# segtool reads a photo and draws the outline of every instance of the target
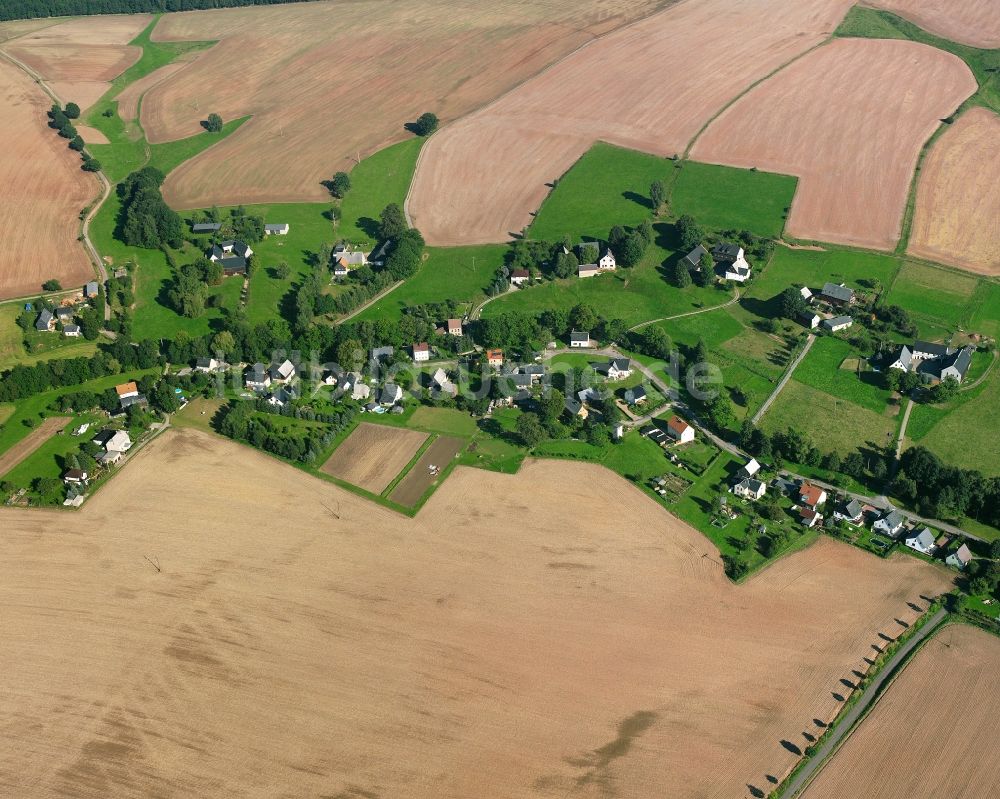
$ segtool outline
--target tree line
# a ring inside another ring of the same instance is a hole
[[[0,21],[51,17],[114,14],[156,13],[249,6],[285,4],[291,2],[307,2],[311,0],[5,0],[0,6]]]

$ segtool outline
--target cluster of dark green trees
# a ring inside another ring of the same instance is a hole
[[[354,421],[355,411],[349,406],[331,414],[319,414],[287,405],[279,410],[265,401],[254,401],[233,401],[228,404],[219,423],[219,431],[226,436],[242,441],[286,459],[308,463],[315,461],[319,454],[329,447],[338,433],[347,428]],[[322,422],[322,426],[297,426],[277,423],[272,419],[273,415],[299,418]]]
[[[82,164],[81,168],[86,171],[95,172],[100,171],[101,167],[100,162],[93,158],[85,149],[85,143],[72,122],[80,117],[80,108],[76,103],[70,102],[63,108],[54,103],[48,112],[49,126],[57,131],[60,136],[68,140],[69,148],[81,154]]]
[[[48,17],[114,14],[154,13],[260,5],[269,5],[303,1],[299,0],[4,0],[0,5],[0,21]]]
[[[117,190],[121,203],[118,237],[129,245],[152,249],[167,246],[179,249],[183,243],[183,225],[180,216],[167,205],[162,196],[160,188],[165,178],[164,174],[150,165],[128,175],[118,186]]]
[[[550,388],[547,393],[533,400],[518,418],[516,424],[516,433],[521,443],[528,448],[533,448],[546,439],[585,438],[589,443],[600,447],[608,445],[612,439],[612,426],[621,419],[621,412],[610,395],[605,398],[591,400],[589,404],[593,413],[585,420],[566,411],[564,393],[556,388]]]
[[[966,516],[995,527],[1000,527],[1000,477],[987,478],[978,471],[963,469],[946,464],[935,454],[923,447],[917,446],[906,450],[901,457],[900,468],[893,484],[893,494],[907,501],[922,515],[933,518],[956,519]]]
[[[220,285],[224,276],[223,268],[220,263],[205,258],[201,258],[192,263],[181,266],[175,270],[175,276],[168,293],[168,298],[171,304],[178,313],[189,318],[197,318],[203,314],[208,296],[208,285]]]

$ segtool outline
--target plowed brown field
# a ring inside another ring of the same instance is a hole
[[[757,80],[819,42],[835,28],[850,5],[850,0],[753,0],[736,4],[728,0],[685,2],[590,44],[484,109],[453,124],[431,139],[421,154],[407,207],[414,223],[432,244],[450,245],[503,241],[527,225],[549,190],[546,184],[558,178],[598,139],[660,155],[682,152],[701,127],[724,105]]]
[[[414,520],[400,516],[244,447],[191,430],[173,430],[149,445],[77,514],[0,510],[0,606],[3,610],[0,794],[23,797],[198,796],[311,796],[511,799],[697,796],[740,797],[796,760],[780,741],[804,747],[803,731],[839,706],[833,697],[883,630],[893,635],[915,615],[908,605],[949,586],[939,569],[912,558],[880,559],[826,538],[737,587],[727,581],[710,544],[624,480],[596,466],[528,461],[516,477],[458,468]]]
[[[368,423],[362,423],[342,442],[321,468],[324,472],[379,495],[410,461],[427,438],[427,433]]]
[[[20,296],[40,291],[42,283],[51,278],[59,279],[65,287],[79,285],[93,277],[93,269],[77,236],[79,224],[78,214],[98,193],[97,181],[81,171],[79,157],[67,148],[66,141],[46,126],[46,113],[52,102],[25,73],[5,60],[0,59],[0,143],[0,227],[5,233],[0,251],[0,298]]]
[[[119,116],[128,122],[138,117],[139,102],[143,96],[150,88],[178,71],[184,67],[200,53],[195,52],[182,57],[176,61],[170,63],[131,83],[117,96]]]
[[[865,4],[888,10],[910,20],[926,30],[951,40],[986,49],[1000,47],[1000,12],[996,0],[872,0]]]
[[[656,10],[666,0],[512,0],[498,4],[471,0],[355,0],[184,13],[165,15],[154,32],[155,40],[221,40],[190,67],[148,91],[139,118],[152,143],[194,135],[207,114],[215,111],[228,120],[246,115],[254,116],[237,133],[170,174],[164,196],[177,207],[271,201],[321,200],[329,196],[320,182],[369,154],[408,135],[401,126],[427,110],[446,120],[460,116],[491,100],[595,36]]]
[[[963,114],[934,144],[923,163],[918,186],[915,210],[908,251],[919,256],[947,263],[977,272],[992,275],[1000,275],[1000,129],[1000,117],[985,108],[974,108]]]
[[[981,799],[995,795],[1000,782],[1000,756],[995,745],[996,720],[1000,712],[1000,691],[996,682],[1000,667],[1000,639],[966,625],[951,625],[935,635],[914,658],[803,795],[805,799],[839,799],[862,796],[872,799]]]
[[[898,40],[838,39],[804,56],[743,96],[712,123],[694,145],[690,154],[697,160],[797,175],[800,179],[785,230],[789,236],[890,250],[898,239],[908,193],[921,148],[945,116],[949,115],[978,87],[970,70],[958,57],[926,45]]]

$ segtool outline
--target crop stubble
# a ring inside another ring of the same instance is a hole
[[[410,461],[427,438],[427,433],[368,423],[362,423],[341,443],[320,469],[326,473],[379,495]]]

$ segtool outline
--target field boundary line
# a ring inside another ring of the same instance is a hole
[[[633,332],[649,325],[661,322],[674,320],[691,316],[723,309],[737,303],[741,297],[739,289],[735,287],[734,292],[734,296],[724,303],[708,308],[697,309],[665,317],[648,320],[639,323],[629,328],[629,332]]]
[[[423,455],[441,436],[436,433],[428,433],[425,439],[409,461],[379,495],[387,499],[398,485],[415,466],[419,460]],[[395,429],[399,429],[391,425],[385,425]],[[407,427],[403,427],[401,429],[414,429]]]
[[[756,425],[773,403],[791,378],[794,372],[808,353],[817,337],[814,333],[808,333],[805,345],[790,363],[778,383],[770,394],[751,418],[751,422]]]

